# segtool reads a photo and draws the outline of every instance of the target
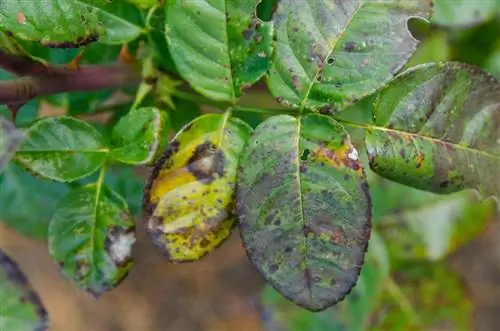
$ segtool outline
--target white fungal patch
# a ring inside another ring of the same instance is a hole
[[[350,152],[349,152],[347,156],[348,156],[348,158],[354,161],[356,161],[360,158],[359,157],[358,153],[356,149],[352,148]]]
[[[131,256],[132,247],[136,240],[134,233],[121,233],[117,236],[111,238],[111,243],[110,247],[109,252],[113,260],[118,263],[122,263]]]

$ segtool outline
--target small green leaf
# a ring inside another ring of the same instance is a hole
[[[451,27],[469,27],[483,23],[495,17],[495,15],[500,11],[500,2],[496,0],[434,0],[434,13],[431,20],[432,23],[442,26]]]
[[[12,157],[20,145],[25,136],[22,130],[16,129],[12,122],[9,121],[2,117],[0,117],[0,173],[2,173]]]
[[[120,162],[133,165],[148,164],[154,160],[160,146],[160,139],[164,132],[167,120],[167,114],[154,107],[145,107],[131,110],[128,114],[121,118],[117,125],[113,128],[112,141],[111,158]]]
[[[235,102],[242,95],[242,89],[248,87],[260,79],[269,68],[271,52],[272,23],[264,22],[256,17],[255,9],[260,1],[256,0],[242,1],[209,0],[191,1],[171,0],[166,4],[166,25],[165,32],[172,57],[181,76],[189,82],[195,90],[215,100]]]
[[[90,175],[101,166],[108,156],[109,150],[105,145],[100,134],[89,124],[71,117],[61,117],[57,118],[44,118],[31,126],[26,132],[27,137],[16,154],[15,160],[30,171],[45,178],[51,179],[63,182],[69,182]]]
[[[157,162],[150,176],[144,195],[144,207],[148,230],[156,246],[173,262],[191,261],[200,259],[222,243],[230,234],[235,223],[234,212],[234,198],[236,182],[236,174],[240,155],[251,131],[250,127],[242,121],[232,117],[230,113],[203,115],[188,124],[175,136],[162,156]]]
[[[26,276],[13,260],[0,249],[0,329],[7,331],[44,331],[48,330],[48,315],[46,310],[38,295],[33,289]]]
[[[485,65],[485,69],[493,75],[498,79],[500,79],[500,41],[498,44],[498,48],[492,53],[490,55],[486,61]]]
[[[383,217],[377,224],[378,231],[386,240],[392,260],[424,259],[433,260],[438,260],[450,254],[482,233],[496,214],[495,202],[491,200],[479,201],[476,193],[471,191],[466,191],[447,196],[433,196],[418,208],[411,209]]]
[[[132,5],[119,1],[97,0],[39,0],[35,2],[27,1],[1,1],[0,6],[0,26],[2,30],[11,32],[20,39],[36,41],[45,46],[66,48],[81,46],[99,40],[103,42],[117,44],[132,41],[142,33],[142,28],[135,23],[140,14],[139,10]]]
[[[97,297],[118,285],[128,274],[132,266],[131,252],[135,239],[135,223],[123,198],[99,182],[74,189],[59,202],[49,227],[49,251],[52,258],[59,264],[64,275],[80,287]]]
[[[68,187],[64,184],[52,182],[35,177],[20,169],[12,163],[10,163],[4,173],[0,174],[0,201],[3,201],[0,210],[0,222],[4,223],[10,228],[23,235],[39,238],[45,238],[47,234],[48,224],[57,203],[68,191]]]
[[[337,1],[297,0],[282,0],[279,5],[275,20],[276,28],[276,45],[268,82],[270,90],[280,103],[304,109],[340,111],[350,104],[373,92],[387,82],[404,64],[415,50],[418,41],[412,37],[407,26],[408,20],[414,17],[429,18],[431,10],[431,0],[401,1],[397,0],[381,1],[351,0]]]
[[[256,128],[243,153],[238,178],[237,200],[240,231],[249,258],[268,282],[286,297],[298,305],[314,311],[322,310],[343,299],[356,283],[364,257],[370,235],[371,221],[370,198],[364,170],[358,159],[358,155],[343,127],[332,119],[324,115],[314,114],[297,119],[286,114],[269,118]]]
[[[366,137],[366,143],[371,169],[384,177],[412,187],[437,193],[451,193],[466,189],[475,189],[485,196],[500,197],[500,84],[496,79],[474,67],[465,64],[451,63],[441,63],[418,66],[400,75],[381,91],[375,105],[374,114],[375,126],[369,128]]]

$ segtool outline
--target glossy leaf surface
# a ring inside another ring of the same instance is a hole
[[[269,88],[279,102],[303,109],[323,109],[331,112],[340,111],[348,105],[369,94],[385,84],[404,64],[414,51],[418,42],[411,35],[407,27],[408,20],[412,17],[429,18],[431,9],[431,0],[395,1],[372,1],[358,0],[328,1],[306,0],[302,1],[282,0],[279,5],[275,20],[276,28],[276,44],[269,76]]]
[[[0,2],[0,30],[11,32],[20,39],[36,41],[46,46],[65,48],[82,46],[98,40],[111,43],[121,43],[128,42],[138,37],[142,29],[129,21],[131,15],[139,15],[136,7],[119,1],[97,0],[54,0],[22,1],[8,0]],[[135,14],[130,12],[136,10]]]
[[[268,22],[263,22],[256,17],[255,8],[260,1],[254,0],[239,0],[235,1],[215,0],[185,1],[174,0],[168,2],[166,6],[166,25],[165,32],[172,57],[179,72],[197,91],[213,99],[223,101],[236,101],[241,94],[242,89],[251,85],[261,78],[269,68],[271,53],[272,25]]]
[[[160,146],[160,140],[165,128],[167,120],[167,115],[156,108],[150,107],[132,109],[128,114],[121,118],[113,130],[112,137],[113,148],[111,150],[111,157],[118,161],[129,164],[147,164],[153,161],[157,153]]]
[[[48,330],[48,319],[47,312],[37,293],[33,289],[29,281],[23,272],[10,257],[0,250],[0,303],[0,327],[2,330],[17,331],[43,331]]]
[[[382,176],[409,186],[437,193],[449,193],[467,189],[475,189],[485,196],[499,197],[500,193],[500,83],[491,76],[465,64],[449,63],[442,63],[418,66],[394,79],[380,94],[375,106],[374,115],[375,126],[369,129],[366,139],[366,143],[371,169]]]
[[[229,236],[235,222],[234,213],[234,200],[236,181],[236,173],[240,155],[251,131],[248,125],[227,113],[223,115],[217,114],[202,115],[188,124],[175,136],[162,156],[155,165],[146,188],[144,198],[144,206],[147,217],[147,228],[156,246],[173,262],[192,261],[201,258],[218,246]]]
[[[9,121],[2,117],[0,117],[0,173],[2,173],[12,157],[21,144],[21,142],[24,138],[24,134],[22,130],[16,129],[13,123]]]
[[[126,277],[132,266],[131,252],[135,239],[135,223],[123,198],[99,182],[95,184],[90,184],[73,190],[59,202],[49,227],[49,251],[51,256],[60,267],[63,274],[77,285],[97,297],[116,286]]]
[[[240,230],[249,258],[268,282],[285,296],[299,305],[314,311],[322,310],[344,298],[355,284],[362,265],[370,234],[371,222],[370,198],[365,174],[356,151],[343,127],[332,119],[323,115],[313,114],[298,119],[287,115],[274,116],[265,121],[256,128],[243,154],[238,179],[237,201]]]
[[[10,228],[23,235],[30,236],[42,239],[46,237],[50,219],[55,208],[56,203],[68,192],[68,188],[65,184],[53,182],[35,177],[11,163],[10,163],[2,174],[0,174],[0,201],[2,201],[0,212],[0,222],[4,223]]]
[[[27,137],[22,143],[16,155],[16,161],[32,172],[45,178],[64,182],[71,181],[84,177],[96,171],[103,163],[108,156],[109,150],[105,145],[100,134],[89,124],[71,117],[61,117],[59,118],[45,118],[32,125],[26,132]]]

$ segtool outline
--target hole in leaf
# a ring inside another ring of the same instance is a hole
[[[309,149],[305,149],[302,153],[300,158],[302,161],[306,161],[308,158],[310,154],[310,150]]]
[[[408,19],[407,24],[407,28],[412,36],[414,38],[420,41],[421,41],[430,35],[432,31],[431,30],[431,26],[429,22],[425,19],[418,17],[412,17]]]
[[[328,57],[327,64],[330,65],[334,64],[335,60],[335,58],[331,57],[329,59]]]
[[[278,2],[278,0],[263,0],[258,3],[258,4],[256,8],[256,16],[261,20],[267,22],[271,21],[275,12],[277,8]]]

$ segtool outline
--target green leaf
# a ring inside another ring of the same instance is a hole
[[[114,127],[112,135],[112,147],[110,156],[115,160],[123,163],[135,165],[151,163],[156,157],[160,144],[160,140],[167,124],[167,114],[154,107],[143,107],[145,108],[132,109],[128,114],[121,118],[117,125]]]
[[[132,247],[135,241],[135,223],[123,198],[99,182],[74,189],[59,202],[49,227],[49,251],[52,258],[59,264],[64,275],[78,286],[97,297],[118,285],[128,274],[133,264],[131,256]]]
[[[448,196],[438,196],[417,208],[405,210],[382,218],[377,224],[378,231],[386,240],[392,260],[424,259],[433,260],[438,260],[452,253],[465,244],[469,242],[483,232],[493,219],[496,214],[495,202],[491,200],[480,201],[475,193],[471,191],[465,191]]]
[[[251,131],[250,127],[242,121],[232,117],[230,112],[223,114],[212,114],[202,115],[187,125],[175,136],[162,156],[157,162],[149,178],[144,195],[144,206],[147,227],[155,245],[173,262],[198,260],[220,245],[230,234],[235,222],[234,213],[234,198],[236,182],[236,174],[240,155]]]
[[[498,48],[491,54],[490,55],[486,61],[485,65],[485,69],[493,75],[498,79],[500,79],[500,41],[498,44]]]
[[[13,123],[9,121],[2,117],[0,117],[0,173],[2,173],[12,157],[20,145],[25,136],[23,131],[16,128]]]
[[[0,302],[2,302],[0,309],[0,325],[2,330],[15,331],[43,331],[48,329],[48,314],[43,304],[24,273],[10,257],[0,249]]]
[[[27,137],[16,154],[15,160],[26,169],[42,177],[63,182],[69,182],[90,175],[98,169],[108,157],[109,149],[105,146],[100,134],[89,124],[71,117],[60,117],[58,118],[44,118],[31,126],[26,132]]]
[[[11,163],[9,164],[4,173],[0,174],[0,199],[3,203],[0,209],[0,221],[4,223],[10,228],[23,235],[39,238],[45,238],[47,234],[48,224],[57,203],[68,191],[66,184],[56,183],[34,177]]]
[[[375,126],[368,128],[366,143],[371,169],[384,177],[418,189],[426,190],[436,193],[451,193],[466,189],[475,189],[485,196],[500,197],[500,93],[500,84],[496,79],[474,67],[465,64],[451,63],[440,63],[418,66],[400,75],[381,91],[375,105],[374,114]]]
[[[27,1],[1,1],[0,6],[0,26],[5,31],[9,31],[20,39],[36,41],[45,46],[66,48],[81,46],[99,40],[103,42],[117,44],[132,41],[142,33],[142,28],[135,23],[140,14],[137,8],[132,5],[119,1],[97,0],[39,0],[35,2]]]
[[[201,111],[199,105],[192,101],[184,100],[185,99],[174,98],[173,101],[176,108],[169,110],[169,116],[171,124],[173,130],[178,131],[182,129],[183,127],[196,118],[201,115]]]
[[[186,1],[174,0],[168,2],[166,6],[166,25],[165,32],[172,57],[179,72],[184,79],[188,81],[195,90],[215,100],[236,102],[242,93],[242,89],[248,87],[260,79],[269,68],[271,51],[272,25],[268,22],[264,22],[256,17],[255,8],[260,1],[236,1],[214,0]]]
[[[312,312],[298,307],[283,297],[270,286],[266,286],[260,297],[260,311],[265,331],[302,331],[306,330],[317,331],[335,331],[339,330],[360,331],[368,330],[371,313],[375,308],[380,299],[380,295],[383,289],[383,285],[389,274],[388,256],[383,241],[374,233],[370,241],[370,249],[367,254],[366,262],[359,277],[358,283],[351,294],[343,301],[332,307],[320,312]]]
[[[372,324],[369,330],[377,331],[438,330],[455,330],[466,331],[471,330],[473,309],[472,302],[467,298],[466,291],[461,281],[445,261],[431,264],[408,264],[395,276],[403,297],[417,315],[417,320],[413,319],[411,314],[405,310],[400,298],[392,296],[388,291],[383,291],[383,297],[377,309],[372,315]]]
[[[304,109],[339,111],[382,86],[403,66],[415,49],[418,41],[412,37],[407,27],[408,19],[415,17],[428,18],[431,10],[431,0],[384,1],[349,0],[333,2],[310,0],[282,0],[279,5],[275,20],[276,30],[276,44],[268,84],[272,93],[280,103]]]
[[[105,184],[109,186],[114,191],[126,199],[129,208],[133,215],[139,217],[142,212],[142,207],[141,202],[143,193],[145,186],[145,180],[131,167],[120,166],[116,167],[110,168],[105,179]]]
[[[469,27],[483,23],[495,17],[495,16],[500,10],[500,2],[497,0],[472,0],[434,0],[434,13],[430,22],[440,26],[453,27]]]
[[[314,311],[322,310],[344,298],[355,284],[362,265],[370,234],[371,222],[370,198],[364,170],[358,159],[358,155],[343,127],[332,119],[324,115],[314,114],[297,119],[287,115],[274,116],[265,121],[256,128],[243,153],[238,178],[237,200],[240,231],[249,258],[268,282],[286,297],[298,305]]]

